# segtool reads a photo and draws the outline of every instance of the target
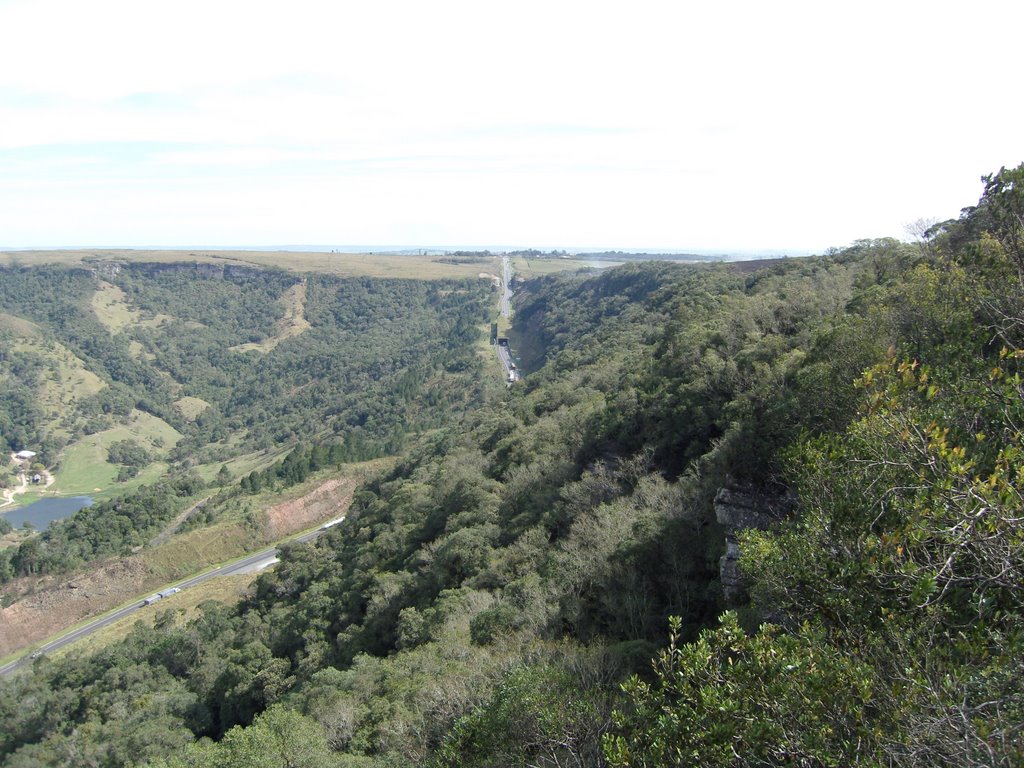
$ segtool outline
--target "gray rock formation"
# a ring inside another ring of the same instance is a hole
[[[715,517],[726,533],[726,552],[720,559],[720,580],[726,602],[731,605],[742,601],[745,589],[739,567],[740,550],[737,537],[739,531],[752,528],[764,530],[785,517],[794,509],[796,500],[789,490],[771,491],[761,488],[725,486],[719,489],[714,500]]]

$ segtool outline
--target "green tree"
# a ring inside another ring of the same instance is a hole
[[[725,613],[718,629],[704,631],[696,642],[679,645],[680,620],[672,619],[669,647],[658,656],[652,684],[633,676],[624,686],[628,705],[614,713],[614,728],[604,738],[605,755],[610,765],[626,767],[773,765],[778,766],[841,766],[874,764],[877,754],[876,732],[882,726],[871,706],[873,679],[870,667],[830,646],[823,636],[805,625],[797,633],[785,633],[766,625],[751,637],[742,630],[734,613]]]
[[[335,763],[323,729],[312,719],[280,706],[275,706],[258,716],[249,728],[236,727],[226,733],[212,762],[216,768],[325,768]]]
[[[990,216],[995,230],[993,234],[1000,240],[1009,255],[1013,258],[1024,278],[1024,164],[1012,169],[1001,168],[999,172],[981,177],[986,186],[978,207]]]
[[[231,483],[233,479],[233,476],[226,464],[222,464],[215,479],[216,484],[220,486],[225,486]]]
[[[474,766],[512,768],[538,765],[555,766],[580,766],[597,764],[599,735],[607,724],[607,713],[599,690],[585,686],[565,670],[551,665],[541,664],[511,671],[503,680],[488,703],[457,721],[437,754],[435,765],[468,768]]]
[[[213,743],[205,740],[189,746],[178,756],[155,761],[148,768],[328,768],[339,765],[338,759],[331,751],[324,732],[316,721],[293,710],[277,705],[260,714],[248,728],[236,727],[227,732],[219,743]]]
[[[774,532],[750,532],[742,538],[744,571],[751,580],[753,597],[763,611],[815,625],[835,651],[863,660],[875,671],[871,705],[888,726],[877,742],[889,762],[900,764],[1016,764],[1024,755],[1019,746],[1024,727],[1024,693],[1008,680],[1022,673],[1024,606],[1019,586],[1024,578],[1024,499],[1020,483],[1024,475],[1024,404],[1018,354],[1004,349],[992,369],[940,385],[934,373],[912,361],[891,361],[868,371],[862,381],[868,395],[868,411],[842,435],[810,442],[798,452],[794,467],[802,508],[794,523]]]

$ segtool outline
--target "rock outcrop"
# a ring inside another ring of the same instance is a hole
[[[726,533],[726,551],[720,560],[720,580],[726,602],[731,605],[742,601],[746,589],[738,566],[740,551],[737,535],[739,531],[752,528],[764,530],[788,515],[795,506],[796,499],[788,489],[772,489],[726,486],[719,489],[714,500],[715,517]]]

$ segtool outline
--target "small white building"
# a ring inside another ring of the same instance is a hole
[[[31,451],[27,450],[23,450],[16,453],[15,456],[18,459],[25,460],[29,460],[35,457],[38,453]]]

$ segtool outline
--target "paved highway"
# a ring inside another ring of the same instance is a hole
[[[499,359],[502,365],[506,380],[510,383],[518,379],[519,375],[512,360],[509,347],[505,345],[497,345]]]
[[[502,295],[500,301],[500,313],[502,317],[508,318],[510,314],[510,302],[511,292],[510,288],[511,272],[510,256],[506,255],[502,257],[503,280]],[[510,384],[518,379],[519,375],[512,360],[509,346],[498,344],[497,348],[498,354],[506,381]]]
[[[503,291],[500,303],[500,313],[502,317],[509,317],[510,313],[510,303],[511,291],[510,287],[511,271],[510,256],[504,255],[502,260],[503,272]]]
[[[37,648],[33,652],[0,667],[0,676],[6,676],[38,656],[56,651],[149,605],[146,597],[90,621],[86,624],[56,639],[43,644]],[[183,590],[213,578],[259,570],[277,561],[278,546],[271,546],[250,554],[232,563],[214,568],[165,588],[164,592],[170,589]],[[338,518],[312,531],[291,538],[284,543],[299,543],[311,541],[323,533],[327,528],[340,522],[343,518]]]

